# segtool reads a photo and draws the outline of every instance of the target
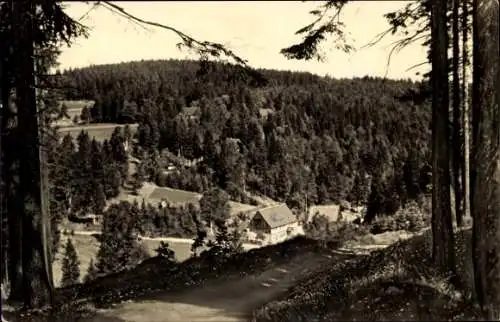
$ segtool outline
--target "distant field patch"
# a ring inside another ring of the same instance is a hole
[[[188,191],[168,188],[164,187],[158,187],[149,195],[148,200],[153,203],[160,202],[161,200],[165,200],[172,204],[180,204],[184,205],[190,203],[194,203],[194,204],[198,203],[201,198],[200,194]]]
[[[231,201],[229,202],[230,206],[230,212],[231,216],[237,215],[237,214],[241,212],[245,212],[255,208],[257,207],[255,206]]]
[[[90,139],[94,138],[98,141],[101,142],[105,140],[110,139],[115,127],[122,127],[126,126],[122,124],[106,123],[101,123],[99,124],[95,124],[75,126],[61,127],[60,126],[59,131],[63,136],[69,133],[75,140],[78,136],[82,130],[88,132]],[[132,134],[135,134],[137,132],[138,124],[129,124],[130,129]]]
[[[150,183],[145,183],[142,189],[139,190],[139,195],[135,195],[122,191],[119,197],[109,203],[113,203],[119,201],[127,201],[132,203],[135,199],[140,204],[144,198],[146,203],[149,203],[153,205],[158,205],[163,200],[165,200],[173,206],[185,206],[190,203],[198,205],[202,195],[194,192],[164,187],[159,187]],[[239,203],[233,201],[229,201],[231,217],[238,214],[238,213],[247,211],[256,208],[252,205]]]

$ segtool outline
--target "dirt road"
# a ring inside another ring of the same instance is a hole
[[[331,259],[331,255],[305,254],[295,258],[289,263],[276,267],[256,276],[251,276],[238,280],[215,283],[202,288],[187,290],[183,293],[174,295],[156,295],[152,298],[147,298],[140,301],[124,303],[112,309],[103,310],[99,313],[125,321],[156,322],[182,322],[186,321],[195,322],[248,321],[252,310],[258,306],[274,298],[284,291],[301,277],[313,271]]]

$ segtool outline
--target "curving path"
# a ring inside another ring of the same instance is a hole
[[[183,293],[172,295],[165,295],[157,294],[152,297],[143,299],[139,301],[125,303],[110,309],[99,311],[103,315],[124,321],[159,322],[182,322],[186,321],[197,322],[248,321],[251,313],[255,308],[275,298],[295,283],[301,277],[320,267],[327,262],[332,260],[333,255],[322,255],[309,253],[297,256],[289,263],[275,267],[255,276],[250,276],[237,280],[219,282],[200,288],[187,290]]]

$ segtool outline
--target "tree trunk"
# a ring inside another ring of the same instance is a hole
[[[459,13],[460,0],[453,0],[452,17],[452,41],[452,71],[453,83],[452,91],[453,137],[452,144],[453,154],[452,158],[453,174],[453,183],[455,195],[455,214],[458,227],[463,225],[463,191],[460,172],[462,168],[462,158],[461,113],[460,109],[461,105],[460,96],[459,60],[460,51],[459,48]]]
[[[438,266],[444,270],[454,272],[454,247],[450,192],[451,181],[449,167],[450,146],[449,125],[449,97],[448,74],[448,59],[447,55],[448,41],[446,11],[446,0],[437,0],[432,3],[431,28],[432,41],[431,46],[433,99],[432,100],[432,179],[433,186],[432,195],[432,221],[433,243],[433,258]]]
[[[22,250],[22,219],[20,215],[19,208],[21,204],[17,198],[19,189],[18,166],[19,157],[17,147],[19,144],[17,133],[17,111],[12,101],[13,85],[12,81],[16,71],[12,69],[14,65],[13,58],[16,37],[13,34],[12,29],[2,32],[2,45],[0,45],[1,56],[1,71],[0,75],[1,79],[1,98],[2,108],[0,109],[1,143],[1,171],[0,173],[2,181],[1,191],[2,201],[2,219],[6,219],[8,231],[7,236],[3,236],[3,239],[8,238],[8,243],[4,244],[6,248],[5,258],[3,262],[7,262],[6,278],[10,283],[10,289],[9,300],[14,301],[22,301],[22,264],[21,260]],[[5,18],[10,20],[5,23],[14,26],[13,16],[9,16]]]
[[[40,142],[37,103],[35,84],[34,44],[34,23],[33,18],[35,11],[34,5],[29,1],[15,1],[14,8],[15,25],[18,29],[18,50],[17,59],[20,67],[15,80],[15,84],[17,100],[19,135],[20,144],[18,148],[20,156],[20,194],[23,203],[22,216],[22,227],[23,233],[22,237],[23,251],[22,257],[23,277],[23,295],[24,303],[27,308],[38,308],[50,304],[52,300],[52,277],[50,273],[47,248],[49,244],[47,233],[47,224],[50,219],[42,202],[40,155]]]
[[[462,97],[461,104],[462,102],[463,128],[463,140],[462,138],[463,147],[462,177],[464,199],[463,208],[464,216],[469,217],[471,216],[470,209],[470,190],[469,179],[470,175],[469,166],[470,163],[469,158],[470,135],[469,118],[469,85],[468,66],[469,62],[468,55],[469,57],[468,46],[468,17],[469,13],[468,6],[468,1],[462,1],[462,26],[461,24],[462,31]]]
[[[21,203],[19,199],[19,179],[18,175],[19,159],[17,152],[18,143],[17,138],[17,122],[15,112],[11,108],[9,98],[5,97],[3,100],[5,107],[1,109],[2,119],[2,154],[1,158],[2,162],[2,169],[1,173],[2,177],[2,219],[6,217],[8,231],[7,236],[8,240],[6,252],[7,272],[10,285],[10,291],[9,299],[13,301],[20,301],[22,298],[22,264],[21,260],[22,250],[22,218],[20,215],[20,209]]]
[[[484,318],[488,320],[498,320],[500,316],[500,205],[500,145],[499,66],[499,5],[497,0],[474,0],[473,9],[473,34],[474,38],[473,85],[473,150],[471,169],[474,174],[472,192],[473,235],[475,280],[476,293],[484,314]]]

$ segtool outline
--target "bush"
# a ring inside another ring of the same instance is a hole
[[[329,232],[332,237],[334,237],[329,240],[343,244],[349,241],[357,240],[369,233],[369,228],[365,226],[352,223],[348,222],[335,222],[333,223],[329,223]]]
[[[133,249],[131,256],[132,261],[132,265],[136,265],[147,259],[151,257],[151,255],[149,251],[145,245],[141,243],[137,243],[135,247]]]
[[[329,222],[327,218],[323,215],[315,214],[310,222],[305,224],[304,229],[306,234],[309,238],[330,241],[338,242],[342,244],[346,242],[359,239],[360,237],[369,233],[369,229],[365,226],[359,225],[354,223],[342,221],[333,222]]]
[[[420,205],[416,202],[411,202],[404,207],[400,209],[392,216],[379,217],[374,222],[370,231],[373,234],[380,234],[385,232],[402,230],[412,232],[416,232],[421,230],[430,224],[430,215],[422,210],[422,202]]]
[[[157,254],[159,256],[168,260],[172,262],[175,260],[175,252],[171,249],[170,248],[168,243],[161,241],[159,247],[155,249],[155,251]]]

